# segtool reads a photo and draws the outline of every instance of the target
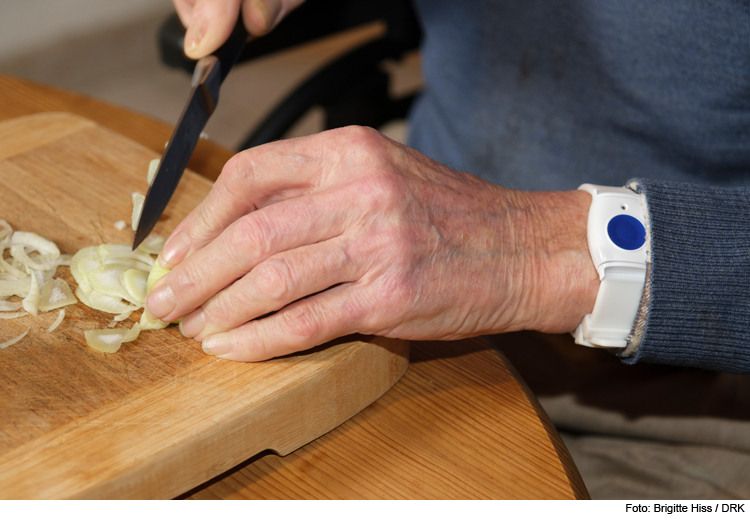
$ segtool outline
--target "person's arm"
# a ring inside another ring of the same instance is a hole
[[[262,36],[271,30],[291,11],[305,1],[303,0],[172,0],[181,21],[186,28],[184,50],[187,56],[193,59],[199,59],[213,52],[223,44],[231,33],[241,13],[246,28],[252,37]]]
[[[593,307],[600,282],[587,249],[586,222],[591,197],[584,191],[550,192],[522,192],[501,188],[471,175],[449,169],[369,128],[349,127],[302,138],[271,143],[237,154],[225,167],[209,195],[172,233],[159,260],[171,270],[148,297],[148,308],[155,316],[172,322],[184,316],[182,332],[202,342],[206,353],[234,360],[255,361],[306,349],[350,333],[376,334],[407,339],[451,339],[525,329],[553,332],[571,332]]]

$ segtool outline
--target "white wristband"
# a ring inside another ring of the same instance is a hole
[[[646,267],[645,221],[640,198],[635,192],[623,187],[609,187],[584,184],[578,189],[588,191],[592,196],[592,203],[589,211],[587,232],[589,249],[594,264],[600,277],[601,283],[594,308],[591,314],[586,315],[574,334],[576,343],[591,347],[621,348],[627,346],[627,338],[634,324],[641,298],[645,281]]]

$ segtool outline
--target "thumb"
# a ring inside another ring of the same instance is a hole
[[[199,59],[217,50],[229,37],[238,19],[239,15],[241,0],[196,0],[194,7],[193,7],[185,37],[184,48],[185,54],[192,59]]]

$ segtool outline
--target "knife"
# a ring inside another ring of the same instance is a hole
[[[159,163],[155,177],[147,193],[133,242],[134,251],[151,232],[164,211],[178,184],[207,121],[213,112],[218,101],[220,86],[239,57],[248,39],[248,34],[240,18],[231,35],[225,44],[214,53],[199,60],[196,65],[191,83],[191,93]]]

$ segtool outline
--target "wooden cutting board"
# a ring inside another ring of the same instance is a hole
[[[0,343],[30,328],[27,336],[17,344],[0,351],[0,498],[169,498],[195,487],[265,449],[284,455],[336,427],[385,393],[408,368],[408,344],[397,340],[360,336],[345,338],[307,352],[258,364],[231,363],[204,355],[197,343],[182,337],[176,327],[144,333],[133,343],[127,343],[115,354],[105,354],[86,347],[83,330],[106,327],[113,316],[92,310],[81,303],[66,307],[66,318],[54,333],[44,333],[56,317],[57,311],[0,322]],[[15,230],[32,231],[55,241],[65,254],[98,243],[131,243],[132,230],[117,231],[114,222],[131,218],[131,191],[145,193],[148,161],[160,155],[83,118],[63,113],[47,113],[0,122],[0,218],[8,220]],[[209,191],[211,183],[188,170],[155,232],[166,236]],[[66,267],[58,274],[72,286],[76,284]],[[121,325],[129,327],[140,318],[139,311]]]

